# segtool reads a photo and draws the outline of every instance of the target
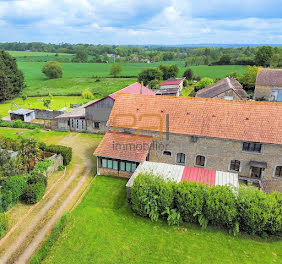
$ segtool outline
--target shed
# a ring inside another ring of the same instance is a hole
[[[9,111],[10,115],[10,119],[13,120],[22,120],[24,122],[29,122],[35,119],[35,110],[25,109],[20,108],[18,109],[13,111]]]
[[[174,181],[178,183],[184,181],[192,181],[200,183],[206,184],[211,187],[212,186],[220,185],[221,186],[229,186],[232,188],[239,188],[238,174],[229,172],[218,171],[195,167],[187,167],[179,165],[175,165],[163,163],[144,161],[137,168],[129,180],[126,185],[127,193],[127,197],[130,201],[131,194],[130,190],[133,185],[135,178],[141,173],[151,173],[156,176],[160,177],[166,180]]]

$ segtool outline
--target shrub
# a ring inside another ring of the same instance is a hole
[[[6,122],[2,120],[0,120],[0,127],[4,127],[19,128],[34,129],[39,127],[39,128],[42,126],[33,124],[27,123],[25,123],[20,120],[16,120],[15,122]]]
[[[0,238],[5,234],[8,229],[8,218],[6,214],[4,213],[0,213]]]
[[[229,231],[233,231],[235,235],[239,232],[238,227],[236,201],[235,195],[231,188],[227,186],[214,186],[207,189],[205,203],[204,212],[206,219],[215,225],[226,227]]]
[[[36,183],[28,185],[24,193],[21,198],[23,202],[24,202],[27,204],[34,204],[40,201],[42,198],[44,196],[46,187],[44,183],[42,182],[36,182]]]
[[[62,78],[63,72],[60,63],[56,61],[49,61],[51,62],[46,62],[43,66],[42,71],[49,79]]]
[[[64,165],[59,165],[58,167],[58,171],[64,171],[65,167]]]
[[[61,154],[63,157],[63,162],[66,167],[71,161],[72,159],[72,149],[73,148],[59,145],[49,145],[48,147],[47,145],[46,151],[52,152],[54,153]]]
[[[94,97],[94,96],[90,90],[89,89],[85,89],[82,93],[81,95],[83,99],[93,99]]]
[[[39,148],[43,151],[45,151],[47,147],[46,145],[47,144],[43,142],[39,142]]]
[[[208,78],[206,77],[202,79],[196,83],[194,87],[195,87],[195,91],[198,91],[199,90],[207,87],[214,83],[214,80],[210,78]]]
[[[33,169],[31,173],[33,175],[37,175],[41,174],[42,175],[47,176],[47,171],[50,166],[51,165],[53,161],[46,159],[45,160],[38,162]]]
[[[278,234],[282,235],[282,197],[281,193],[275,192],[271,192],[273,193],[268,194],[266,200],[266,202],[268,210],[268,217],[266,227],[267,232],[271,234]]]
[[[198,183],[185,181],[178,184],[175,191],[175,202],[176,206],[181,214],[184,221],[198,223],[203,216],[203,208],[205,200],[205,194],[207,190],[207,186]]]
[[[25,190],[27,185],[27,177],[25,176],[12,176],[3,180],[1,184],[2,185],[1,192],[1,199],[2,211],[7,211],[12,205],[16,203]]]

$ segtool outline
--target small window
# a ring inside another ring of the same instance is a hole
[[[94,127],[97,129],[99,129],[99,122],[94,122]]]
[[[76,120],[76,127],[78,130],[79,126],[79,120]]]
[[[205,165],[205,157],[200,155],[199,154],[196,158],[196,164],[197,166],[201,166],[204,167]]]
[[[131,172],[131,162],[126,162],[126,170],[127,172]]]
[[[107,168],[107,159],[102,159],[102,168]]]
[[[277,166],[275,172],[275,177],[282,177],[282,166]]]
[[[244,142],[243,145],[243,151],[254,152],[260,153],[261,151],[261,145],[260,143],[248,142]]]
[[[70,125],[70,121],[69,119],[67,123],[68,125],[69,127]]]
[[[125,171],[125,162],[124,161],[120,161],[120,169],[121,171]]]
[[[133,173],[136,169],[136,163],[132,163],[131,173],[132,171]]]
[[[171,156],[171,152],[169,151],[165,151],[164,150],[163,155],[170,156]]]
[[[230,170],[239,172],[240,168],[240,161],[238,160],[231,160],[230,166]]]
[[[118,170],[118,162],[119,161],[115,160],[113,162],[113,168],[114,170]]]
[[[185,154],[183,153],[177,153],[177,163],[185,163]]]
[[[111,169],[113,168],[113,161],[109,159],[108,162],[108,168]]]

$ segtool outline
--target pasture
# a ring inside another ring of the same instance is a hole
[[[135,215],[126,201],[125,185],[128,180],[105,176],[97,176],[88,192],[76,209],[71,213],[69,222],[61,235],[54,245],[43,263],[122,263],[223,263],[281,263],[281,242],[263,239],[241,234],[236,237],[216,228],[208,227],[207,230],[202,230],[197,226],[190,224],[183,224],[179,226],[169,226],[162,221],[152,222],[148,219]]]

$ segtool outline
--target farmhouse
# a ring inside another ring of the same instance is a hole
[[[55,118],[58,120],[58,130],[68,130],[80,132],[87,132],[91,133],[96,132],[101,132],[103,133],[106,129],[106,124],[110,115],[113,106],[116,99],[118,95],[123,93],[140,94],[147,94],[154,95],[155,92],[137,82],[122,89],[103,98],[98,100],[94,100],[71,111]]]
[[[196,97],[209,98],[225,99],[230,100],[246,100],[248,99],[248,95],[243,88],[243,87],[235,78],[231,78],[227,77],[211,85],[206,88],[200,90],[196,93]]]
[[[280,69],[259,69],[257,75],[255,88],[254,99],[257,100],[262,99],[275,102],[282,102],[282,70]]]
[[[180,165],[187,167],[196,167],[219,171],[238,173],[240,179],[260,184],[274,180],[276,184],[273,188],[282,191],[282,132],[281,128],[282,122],[282,105],[278,103],[239,101],[199,98],[194,98],[129,94],[122,94],[116,100],[107,125],[109,130],[94,153],[97,157],[98,174],[113,175],[130,178],[140,163],[147,161],[157,162]]]
[[[177,78],[175,79],[170,79],[161,83],[160,85],[160,89],[155,90],[157,96],[158,95],[166,95],[175,96],[179,96],[181,91],[183,88],[183,82],[185,78]]]

